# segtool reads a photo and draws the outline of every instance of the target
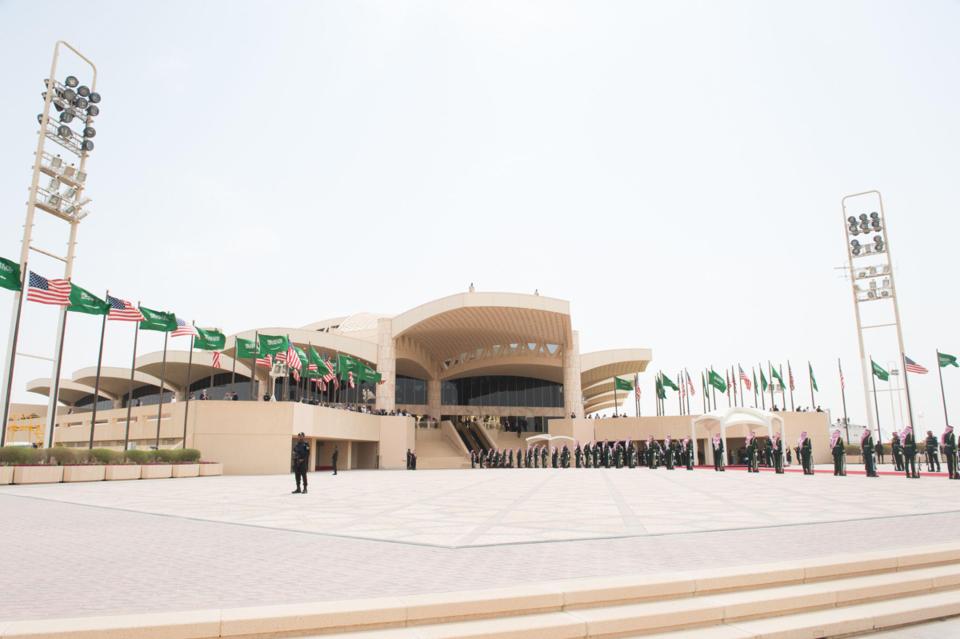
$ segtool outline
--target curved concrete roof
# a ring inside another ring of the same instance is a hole
[[[406,337],[422,345],[424,349],[439,360],[449,359],[480,347],[528,342],[552,343],[562,345],[571,344],[572,332],[567,301],[542,296],[511,293],[491,293],[469,292],[449,296],[417,307],[394,318],[392,328],[394,338]]]
[[[212,352],[206,351],[194,350],[191,364],[189,351],[172,350],[168,349],[164,369],[163,352],[159,351],[145,354],[136,359],[136,370],[142,372],[159,380],[163,371],[164,387],[183,391],[188,385],[187,375],[188,367],[190,372],[189,384],[218,374],[231,373],[233,361],[230,357],[225,355],[221,355],[221,368],[214,367],[212,361]],[[238,360],[237,367],[237,373],[246,376],[250,376],[249,367]]]
[[[72,406],[82,399],[94,395],[94,388],[66,379],[62,379],[59,386],[58,400],[61,404]],[[52,380],[49,378],[38,378],[28,382],[26,388],[28,392],[35,393],[49,397],[51,392]],[[116,400],[117,398],[107,394],[102,389],[99,395],[102,399],[111,400]]]
[[[590,352],[581,354],[581,384],[583,388],[589,387],[606,379],[611,379],[616,376],[625,376],[644,371],[652,358],[652,353],[651,349],[634,348],[632,349],[616,349]]]
[[[118,398],[126,394],[130,387],[130,369],[115,367],[102,366],[100,380],[100,389]],[[94,388],[96,383],[96,366],[85,368],[75,371],[72,377],[73,382]],[[139,371],[134,371],[133,388],[137,389],[146,386],[153,386],[159,388],[160,384],[159,378]]]

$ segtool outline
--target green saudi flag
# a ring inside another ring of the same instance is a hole
[[[320,376],[324,376],[332,372],[327,364],[313,347],[310,347],[308,354],[309,363],[316,365],[317,369],[316,373]]]
[[[951,355],[946,353],[942,353],[938,351],[937,354],[938,359],[938,363],[941,368],[949,366],[960,367],[957,360],[957,356]]]
[[[676,391],[679,391],[679,389],[675,383],[666,375],[661,373],[661,382],[664,387],[669,387]]]
[[[658,375],[656,379],[656,391],[657,397],[661,399],[665,399],[666,395],[665,390],[662,383],[661,377]]]
[[[628,380],[623,379],[615,376],[614,381],[614,385],[616,390],[620,390],[629,391],[633,390],[633,384]]]
[[[815,391],[819,391],[819,389],[812,369],[812,365],[808,362],[809,374],[812,386]]]
[[[752,372],[754,393],[758,387],[757,381],[756,372],[754,369]],[[761,374],[762,376],[762,372],[761,370]]]
[[[235,357],[238,359],[252,359],[258,357],[258,350],[254,340],[237,337],[235,340]]]
[[[382,380],[382,375],[367,365],[361,365],[360,369],[357,376],[359,382],[367,382],[378,383]]]
[[[708,383],[715,388],[721,392],[726,392],[727,388],[725,380],[717,373],[711,369],[709,372],[709,376]]]
[[[770,368],[771,372],[772,378],[777,380],[780,384],[782,388],[786,387],[781,375],[776,368],[772,367]]]
[[[287,337],[282,335],[279,336],[259,334],[258,355],[260,356],[271,355],[288,351],[288,341]]]
[[[207,329],[196,327],[197,335],[194,339],[193,347],[201,350],[218,351],[223,350],[225,346],[225,335],[217,329]]]
[[[146,330],[166,332],[170,332],[176,329],[176,319],[174,314],[169,312],[157,311],[141,306],[138,308],[145,319],[139,323],[140,330]]]
[[[769,385],[761,366],[760,371],[760,377],[762,393],[767,391]]]
[[[21,291],[21,272],[19,263],[4,258],[0,258],[0,287],[15,291]]]
[[[871,359],[872,371],[873,375],[883,381],[888,381],[889,377],[889,372],[884,369]]]
[[[70,302],[67,311],[84,313],[94,315],[106,315],[110,308],[108,303],[80,287],[71,283]]]
[[[348,373],[353,372],[355,375],[359,373],[361,365],[359,361],[348,355],[342,354],[338,354],[337,369],[340,379],[347,379]]]

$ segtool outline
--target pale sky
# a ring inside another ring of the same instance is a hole
[[[262,326],[295,326],[355,311],[394,313],[468,288],[540,293],[569,300],[583,351],[621,347],[651,347],[655,357],[644,383],[643,413],[653,413],[653,372],[791,361],[798,379],[797,404],[809,405],[805,362],[812,361],[821,389],[817,402],[841,415],[836,359],[843,359],[850,416],[859,423],[865,414],[850,288],[835,269],[847,263],[840,200],[846,194],[878,188],[884,195],[907,353],[932,372],[912,379],[917,427],[940,430],[943,423],[934,350],[960,354],[955,278],[960,140],[960,2],[558,2],[82,2],[0,1],[0,46],[5,92],[0,117],[6,128],[0,159],[1,255],[17,260],[42,92],[54,41],[65,38],[98,63],[103,103],[87,181],[92,213],[81,225],[74,281],[96,293],[110,293],[230,332]],[[99,319],[71,313],[63,374],[96,361]],[[56,310],[31,303],[26,307],[21,351],[52,355]],[[104,363],[128,367],[133,327],[110,323]],[[22,390],[29,379],[50,376],[50,364],[20,358],[15,379],[15,400],[44,401]],[[37,245],[61,253],[67,228],[44,221],[37,226]],[[960,369],[945,370],[947,396],[960,416]],[[0,291],[0,340],[6,342],[12,295]],[[870,346],[880,363],[897,359],[894,340]],[[59,275],[57,263],[38,256],[31,266],[43,275]],[[881,395],[881,425],[890,432],[890,399]],[[159,334],[142,338],[140,353],[161,348]],[[83,69],[64,59],[62,75]]]

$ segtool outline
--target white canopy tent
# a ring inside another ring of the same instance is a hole
[[[539,442],[543,442],[547,444],[549,448],[553,448],[552,442],[556,440],[564,440],[572,442],[576,440],[572,437],[561,435],[540,434],[540,435],[531,436],[526,438],[528,445],[535,444]]]
[[[781,441],[786,442],[783,418],[775,413],[755,408],[745,407],[732,407],[725,409],[720,409],[701,415],[693,417],[691,421],[691,436],[694,446],[694,455],[697,456],[696,424],[703,422],[708,434],[708,442],[712,439],[713,423],[718,425],[723,443],[725,455],[729,453],[726,434],[728,427],[742,425],[752,428],[766,428],[768,436],[772,437],[775,425],[779,423],[779,429]]]

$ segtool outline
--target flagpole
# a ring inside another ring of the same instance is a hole
[[[165,370],[169,332],[165,330],[164,335],[164,344],[160,379],[161,381],[158,405],[158,409],[156,429],[156,439],[155,446],[156,450],[159,450],[160,444],[160,431],[162,411],[162,407],[164,396],[165,374]]]
[[[745,408],[746,406],[743,395],[743,380],[741,375],[738,381],[739,385],[740,399],[740,405]],[[741,369],[738,362],[737,368],[737,372],[740,373]]]
[[[103,348],[108,312],[103,315],[98,355],[95,383],[89,442],[89,449],[93,448],[97,410],[99,401],[99,390],[102,364]],[[106,294],[109,298],[109,289]]]
[[[810,386],[811,404],[811,408],[815,409],[816,405],[814,391],[813,382],[812,365],[808,360],[808,374],[810,377]]]
[[[140,321],[135,323],[135,332],[130,374],[127,398],[127,415],[125,427],[124,451],[128,450],[130,424],[132,405],[133,400],[132,396],[136,357]],[[137,301],[137,306],[139,310],[140,302]]]
[[[191,378],[192,358],[194,346],[194,335],[191,335],[190,344],[190,348],[188,358],[188,366],[186,380],[186,387],[185,392],[186,396],[185,401],[185,406],[183,428],[183,448],[186,449],[187,429],[187,423],[189,408],[191,397],[190,387],[191,383]],[[191,325],[195,326],[195,321],[192,321]]]
[[[944,413],[945,421],[945,425],[949,425],[949,421],[947,411],[947,404],[946,406],[944,387],[942,376],[942,368],[940,360],[940,353],[937,349],[937,364],[941,393],[942,402]]]
[[[46,447],[51,448],[53,447],[56,422],[58,395],[59,391],[61,370],[62,366],[62,358],[67,318],[67,307],[61,307],[61,311],[56,361],[54,369],[55,378],[52,381],[52,390],[48,409],[50,412],[47,418],[47,423],[49,430],[46,434]]]
[[[702,392],[704,408],[704,413],[709,412],[708,394],[706,388],[705,380],[703,372],[701,370],[701,380]]]
[[[790,380],[789,385],[791,404],[791,412],[795,412],[794,396],[793,393],[794,388],[792,370],[789,360],[788,361],[788,376]],[[815,407],[811,406],[811,410]]]
[[[231,390],[235,384],[236,369],[237,351],[237,347],[236,336],[235,339],[235,349],[232,366],[231,383]]]
[[[875,412],[877,424],[878,441],[882,442],[882,433],[880,425],[879,412],[875,383],[876,375],[874,368],[874,363],[870,355],[871,369],[871,378],[873,395],[874,395]]]
[[[840,359],[838,357],[838,368],[841,380],[841,390],[844,421],[846,427],[847,443],[849,443],[849,423],[845,398],[845,383],[843,380],[842,367]],[[882,443],[881,442],[878,438],[878,443]]]
[[[634,386],[635,408],[635,414],[638,418],[640,415],[639,395],[637,394],[639,387],[639,377],[638,373],[635,373]]]
[[[12,387],[20,325],[23,306],[25,289],[28,283],[27,274],[27,264],[25,261],[21,268],[21,279],[20,290],[17,296],[17,306],[14,323],[11,333],[8,363],[6,369],[6,376],[4,388],[2,414],[2,422],[0,422],[0,447],[4,447],[8,422]]]
[[[914,432],[914,422],[908,376],[909,376],[905,363],[905,353],[901,351],[901,363],[903,367],[903,374],[907,399],[908,409],[908,414],[911,426],[911,432]]]
[[[251,358],[250,367],[251,374],[250,377],[250,400],[257,401],[255,386],[257,369],[256,368],[256,360],[259,354],[259,342],[258,331],[255,331],[255,336],[253,344],[253,350],[254,352]],[[236,353],[236,337],[235,339],[235,355]]]
[[[618,411],[617,392],[617,388],[616,377],[614,377],[613,379],[614,385],[615,403],[614,407],[615,413],[615,417]]]
[[[712,399],[712,403],[715,410],[717,405],[716,403],[715,392],[715,387],[712,382],[712,377],[711,375],[710,384],[710,390]],[[711,374],[714,372],[711,366]]]
[[[774,389],[773,382],[773,374],[772,364],[768,361],[768,371],[770,374],[769,386],[771,398],[771,410],[776,406],[775,401]]]

